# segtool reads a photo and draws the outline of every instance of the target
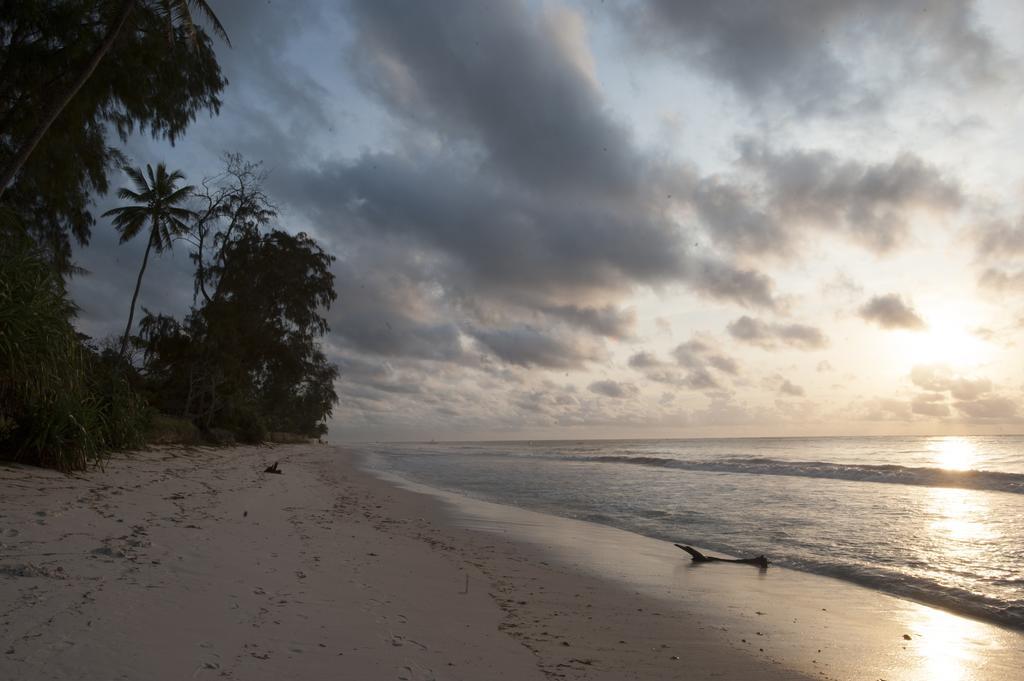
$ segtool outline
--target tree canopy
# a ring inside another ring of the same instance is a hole
[[[261,429],[292,432],[313,436],[326,432],[325,420],[337,399],[333,385],[338,370],[327,361],[318,341],[329,329],[322,314],[336,299],[330,256],[309,236],[271,228],[278,214],[262,191],[260,166],[229,155],[225,174],[204,182],[188,238],[193,248],[197,304],[181,323],[171,317],[148,313],[140,324],[139,342],[144,351],[143,372],[160,410],[197,420],[203,427],[221,426],[248,433],[251,439],[259,439]]]
[[[173,143],[202,111],[219,112],[220,94],[227,83],[220,69],[208,34],[195,22],[168,22],[166,2],[138,2],[130,20],[114,41],[108,54],[58,117],[4,195],[2,201],[18,215],[35,240],[61,272],[70,271],[72,239],[87,244],[95,221],[89,208],[91,195],[109,190],[109,171],[124,164],[124,158],[108,138],[112,131],[123,141],[134,132],[144,132]],[[0,0],[0,159],[9,159],[32,132],[38,116],[55,94],[69,86],[107,36],[125,0]]]

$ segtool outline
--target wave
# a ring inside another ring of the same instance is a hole
[[[821,478],[865,482],[968,489],[1024,494],[1024,474],[979,470],[957,470],[927,467],[908,467],[897,465],[842,464],[816,461],[786,461],[760,457],[740,458],[727,458],[711,460],[686,460],[648,456],[601,455],[593,456],[570,457],[573,461],[625,464],[694,471]]]

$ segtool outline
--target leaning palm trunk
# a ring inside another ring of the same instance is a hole
[[[144,258],[137,279],[137,281],[132,299],[127,325],[122,340],[120,351],[120,356],[125,357],[129,337],[133,322],[134,312],[138,295],[140,290],[142,278],[147,265],[149,254],[154,242],[155,232],[150,237],[144,254]]]
[[[72,99],[93,74],[99,64],[109,51],[124,27],[135,6],[135,0],[125,0],[114,24],[104,41],[93,54],[85,67],[68,89],[55,98],[44,112],[30,136],[4,166],[0,172],[0,198],[51,126]]]

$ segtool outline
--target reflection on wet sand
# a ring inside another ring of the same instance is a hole
[[[971,681],[989,677],[984,674],[986,654],[993,653],[1002,647],[1001,643],[991,635],[991,628],[978,622],[919,604],[906,611],[908,631],[912,632],[907,648],[912,651],[917,659],[911,662],[911,678],[923,681]]]

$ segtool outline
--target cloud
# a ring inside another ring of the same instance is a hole
[[[818,363],[815,370],[819,373],[829,372],[834,371],[834,368],[830,362],[826,360],[823,360]]]
[[[792,397],[803,397],[806,391],[800,386],[793,383],[788,379],[779,374],[775,374],[764,379],[763,383],[768,389],[776,391],[784,395]]]
[[[682,373],[673,370],[651,353],[644,351],[636,353],[629,358],[629,366],[643,373],[648,380],[655,382],[693,390],[709,390],[719,388],[720,384],[708,368],[713,368],[725,374],[738,375],[738,365],[732,358],[718,354],[708,354],[712,349],[704,342],[696,338],[680,344],[671,353],[677,365],[687,370]]]
[[[742,342],[759,346],[766,349],[774,347],[778,343],[804,350],[818,350],[828,346],[828,339],[821,330],[815,327],[801,324],[779,324],[767,323],[755,318],[744,315],[729,324],[726,329],[732,337]]]
[[[787,225],[790,230],[797,226],[808,226],[826,230],[838,230],[859,244],[877,253],[885,253],[900,245],[909,233],[909,216],[916,210],[945,212],[957,209],[964,203],[960,185],[912,153],[904,153],[892,160],[869,164],[842,158],[829,151],[809,151],[796,149],[778,153],[752,137],[740,140],[740,165],[759,175],[772,223]],[[789,239],[778,232],[765,250],[784,250]]]
[[[351,6],[358,33],[350,57],[365,89],[416,142],[291,171],[278,180],[292,202],[318,221],[417,248],[434,261],[438,280],[451,296],[471,297],[486,305],[488,297],[540,310],[590,331],[612,337],[628,336],[630,320],[607,301],[619,301],[640,286],[682,282],[700,296],[752,307],[774,308],[773,282],[761,272],[710,255],[693,255],[672,210],[671,187],[688,173],[638,149],[629,131],[613,118],[587,69],[579,20],[566,11],[535,13],[522,2],[504,2],[496,6],[463,0],[414,5],[386,0]]]
[[[720,355],[710,355],[707,359],[708,364],[722,372],[732,375],[738,375],[739,371],[738,363],[731,358]]]
[[[946,416],[949,412],[946,402],[947,396],[951,398],[953,406],[962,414],[972,420],[1014,420],[1020,411],[1016,401],[1004,395],[996,394],[992,381],[983,377],[973,378],[957,375],[949,366],[939,364],[913,366],[909,378],[915,385],[928,391],[915,397],[912,403],[914,413],[932,416]]]
[[[981,224],[974,229],[973,234],[975,241],[977,253],[982,259],[1014,256],[1024,253],[1024,218],[1020,218],[1015,224],[1004,220],[996,220]]]
[[[889,398],[879,398],[871,401],[867,406],[867,410],[863,417],[866,421],[907,421],[911,419],[913,413],[910,405],[907,401]]]
[[[867,321],[875,323],[885,329],[901,329],[920,330],[926,328],[926,324],[909,303],[904,301],[898,294],[893,293],[873,297],[858,309],[858,314]]]
[[[705,368],[701,367],[689,371],[683,379],[682,383],[685,387],[696,390],[705,390],[720,387],[715,378]]]
[[[911,401],[911,410],[913,414],[932,417],[943,418],[949,416],[950,412],[949,406],[946,404],[944,395],[935,393],[923,393],[914,397]]]
[[[574,305],[561,306],[544,308],[545,313],[562,319],[571,324],[588,330],[597,335],[618,339],[623,339],[631,336],[636,320],[636,316],[634,310],[619,310],[610,305],[599,308],[591,307],[581,307]]]
[[[472,332],[473,337],[484,346],[505,362],[525,367],[536,366],[546,368],[580,368],[585,362],[598,358],[596,353],[568,340],[558,338],[528,326],[499,329],[479,329]]]
[[[1015,271],[1006,271],[993,267],[989,267],[983,271],[978,280],[978,285],[983,288],[989,289],[998,292],[1024,291],[1024,269]]]
[[[708,229],[708,233],[716,244],[722,245],[737,253],[759,254],[768,253],[783,253],[789,250],[791,235],[778,221],[763,208],[756,206],[757,200],[754,191],[719,178],[709,177],[698,181],[692,191],[691,200],[697,215]]]
[[[594,393],[608,397],[618,399],[633,397],[639,392],[636,386],[630,383],[610,380],[600,380],[592,383],[588,386],[588,390]]]
[[[641,351],[631,356],[628,361],[630,367],[638,369],[648,369],[662,366],[664,364],[651,353],[645,351]]]
[[[632,0],[619,3],[617,15],[635,36],[638,48],[676,54],[685,64],[731,86],[740,95],[760,107],[766,102],[783,105],[802,114],[815,113],[834,115],[877,110],[899,89],[922,81],[957,86],[965,82],[997,82],[1002,70],[1001,56],[975,18],[974,4],[968,0],[940,0],[930,3],[926,12],[913,3],[848,0],[830,2],[791,0],[780,3],[761,3],[742,0]],[[877,72],[870,70],[860,56],[869,52]]]
[[[993,396],[985,398],[980,398],[973,400],[963,400],[955,402],[954,406],[965,415],[974,419],[986,420],[1013,419],[1017,416],[1019,410],[1016,402],[1006,397]]]
[[[917,386],[933,393],[949,392],[955,398],[961,400],[973,400],[992,391],[993,387],[991,380],[984,378],[971,378],[955,375],[951,368],[942,364],[915,365],[910,372],[910,379]]]
[[[954,379],[952,369],[946,365],[940,364],[933,364],[929,365],[916,365],[912,368],[909,376],[912,382],[917,386],[923,389],[934,392],[941,392],[950,390]]]

